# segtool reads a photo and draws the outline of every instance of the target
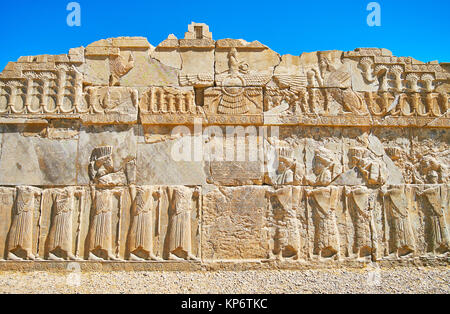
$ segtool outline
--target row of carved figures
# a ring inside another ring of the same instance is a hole
[[[289,111],[296,115],[311,114],[329,114],[332,102],[337,102],[340,106],[340,111],[362,116],[366,116],[370,114],[373,116],[386,116],[384,115],[411,117],[409,116],[428,117],[440,117],[448,112],[449,106],[448,95],[444,93],[403,93],[397,94],[389,92],[374,92],[356,93],[349,89],[327,88],[322,89],[316,88],[304,88],[297,91],[288,90],[270,89],[266,90],[265,97],[265,110],[267,111],[280,107],[284,101],[289,105]]]
[[[124,100],[131,98],[132,102],[132,107],[137,108],[138,98],[138,90],[125,88],[91,87],[90,86],[83,88],[83,82],[81,74],[75,71],[71,72],[59,71],[57,73],[49,72],[44,72],[30,76],[22,80],[9,80],[5,82],[0,81],[0,114],[88,114],[107,113],[115,110],[117,106],[124,102]]]
[[[110,87],[89,87],[83,88],[81,74],[77,72],[58,71],[57,73],[48,72],[32,75],[22,81],[16,80],[0,82],[0,114],[92,114],[113,112],[121,104],[131,98],[131,105],[135,110],[139,101],[142,114],[203,114],[204,108],[196,104],[197,97],[203,97],[202,93],[196,94],[192,91],[173,88],[151,87],[139,98],[138,91],[132,88]],[[296,115],[309,114],[328,114],[333,102],[339,103],[340,111],[361,115],[385,116],[383,115],[400,116],[438,117],[446,114],[448,110],[448,94],[426,91],[419,93],[418,89],[411,90],[407,93],[402,93],[397,91],[391,92],[381,89],[378,93],[368,92],[364,94],[355,92],[348,88],[326,88],[303,87],[292,89],[265,88],[264,96],[264,110],[269,111],[281,106],[284,101],[289,105],[289,111]],[[229,94],[225,89],[220,92],[229,99],[229,111],[238,114],[243,110],[237,110],[248,101],[242,94],[248,90],[243,87],[234,89],[243,91]],[[229,113],[220,111],[220,105],[216,113]]]
[[[435,256],[449,253],[450,243],[447,221],[449,208],[446,193],[449,186],[430,185],[428,186],[386,186],[380,189],[370,189],[366,187],[337,187],[333,186],[318,188],[284,188],[268,193],[270,201],[272,227],[274,228],[272,249],[269,255],[273,258],[290,258],[297,259],[301,254],[302,248],[307,250],[304,254],[307,258],[316,257],[340,259],[348,257],[353,258],[371,258],[369,259],[411,257],[422,255]],[[298,195],[303,193],[303,197]]]
[[[370,189],[366,187],[337,187],[333,186],[313,188],[289,187],[267,191],[268,207],[268,219],[272,237],[269,258],[287,258],[298,259],[305,247],[307,251],[302,255],[337,259],[346,257],[365,258],[417,256],[420,252],[434,256],[449,253],[450,243],[447,222],[449,185],[404,186],[387,186],[380,189]],[[74,187],[53,189],[49,193],[33,187],[16,187],[11,223],[6,242],[6,256],[8,260],[40,259],[32,253],[38,239],[33,231],[36,214],[40,215],[39,220],[42,224],[43,207],[47,201],[51,209],[49,229],[45,239],[38,236],[39,240],[45,242],[45,252],[40,258],[51,260],[80,260],[84,258],[95,261],[121,259],[114,249],[120,240],[121,218],[114,223],[113,202],[114,197],[124,198],[124,190],[97,188],[86,189]],[[197,261],[198,257],[193,252],[192,221],[193,217],[198,220],[201,201],[200,189],[181,186],[173,187],[142,187],[130,186],[131,204],[120,209],[130,213],[130,222],[125,235],[127,246],[126,258],[133,261],[154,260],[186,260]],[[157,253],[153,246],[155,234],[159,234],[161,210],[160,198],[163,193],[168,200],[167,212],[168,218],[165,251],[162,255]],[[76,204],[83,204],[83,198],[91,198],[89,221],[82,221],[82,209],[77,209]],[[80,230],[87,225],[89,231],[83,240],[80,235]],[[80,241],[86,241],[85,253],[79,251]],[[342,238],[353,238],[344,245]],[[119,211],[119,218],[125,213]],[[120,231],[114,235],[114,228]],[[423,239],[417,235],[422,232]]]
[[[378,83],[380,92],[392,91],[397,92],[413,92],[411,93],[423,92],[432,93],[435,89],[435,76],[431,73],[405,73],[404,67],[399,64],[380,64],[374,65],[373,59],[366,57],[360,60],[360,65],[362,72],[364,78],[368,84]]]
[[[132,199],[131,206],[123,206],[123,199],[127,196],[124,189],[111,189],[91,188],[90,195],[82,188],[72,187],[60,189],[54,189],[48,192],[34,187],[16,187],[11,223],[6,240],[6,256],[8,260],[29,260],[44,259],[60,261],[65,260],[81,260],[81,256],[93,261],[110,260],[120,260],[119,255],[115,248],[120,243],[120,227],[113,226],[116,218],[120,226],[124,209],[128,210],[131,215],[131,222],[126,237],[128,251],[127,256],[129,260],[139,261],[148,260],[163,261],[162,256],[157,256],[153,248],[155,210],[160,214],[160,201],[161,193],[166,191],[168,198],[168,204],[167,208],[169,220],[166,232],[166,245],[167,253],[164,257],[169,260],[197,260],[193,253],[191,234],[191,212],[198,210],[199,190],[182,187],[167,187],[162,191],[163,187],[140,187],[132,186],[128,188]],[[49,204],[51,221],[49,231],[45,239],[39,239],[45,242],[45,253],[40,257],[33,254],[34,247],[38,241],[33,231],[36,214],[40,215],[38,222],[42,222],[45,204]],[[83,221],[83,213],[87,202],[86,198],[90,198],[90,212],[88,222]],[[117,198],[121,200],[118,216],[115,217],[113,200]],[[89,224],[88,232],[85,239],[81,239],[81,230],[84,224]],[[81,241],[85,241],[85,252],[80,252]],[[156,228],[161,229],[157,222]],[[158,215],[156,221],[161,221]],[[113,231],[117,228],[119,233]]]

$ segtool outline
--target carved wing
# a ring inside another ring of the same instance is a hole
[[[346,88],[351,86],[351,76],[348,72],[340,71],[336,71],[331,73],[326,82],[326,86],[329,87],[333,87]]]
[[[306,87],[307,85],[307,79],[305,75],[299,76],[301,75],[276,75],[274,78],[278,85],[282,88],[293,87],[298,87],[296,88],[302,87]]]
[[[206,86],[211,85],[214,83],[214,79],[212,75],[210,74],[200,73],[202,74],[181,74],[179,77],[179,81],[181,86],[205,85]]]

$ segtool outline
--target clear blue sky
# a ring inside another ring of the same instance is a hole
[[[121,36],[145,36],[154,47],[171,33],[182,39],[190,21],[208,23],[215,39],[228,38],[242,38],[249,41],[258,40],[279,53],[299,55],[303,52],[334,49],[347,51],[359,47],[385,47],[398,56],[410,56],[425,62],[436,60],[443,62],[450,62],[450,0],[381,0],[377,1],[381,6],[381,27],[369,27],[366,22],[369,12],[365,10],[370,0],[347,0],[245,1],[194,0],[190,1],[165,0],[80,0],[81,10],[81,27],[70,27],[66,24],[68,0],[21,0],[21,1],[1,1],[0,38],[0,71],[10,61],[15,61],[19,56],[28,55],[67,53],[69,48],[83,46],[100,39]]]

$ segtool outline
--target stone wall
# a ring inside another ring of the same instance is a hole
[[[171,35],[156,48],[140,37],[101,40],[85,47],[71,49],[68,54],[25,57],[8,64],[0,76],[0,259],[15,260],[139,261],[201,263],[280,261],[300,266],[327,262],[412,261],[419,259],[448,259],[450,248],[449,115],[450,67],[448,63],[423,63],[408,57],[395,57],[386,49],[362,48],[350,52],[330,51],[281,56],[259,42],[229,39],[214,41],[207,25],[192,23],[183,40]]]

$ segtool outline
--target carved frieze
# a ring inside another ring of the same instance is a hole
[[[22,57],[16,62],[10,62],[0,74],[0,258],[9,262],[36,261],[104,263],[155,263],[164,270],[176,265],[234,268],[240,263],[249,263],[261,268],[302,267],[306,265],[355,265],[378,261],[389,263],[435,261],[448,265],[450,250],[450,121],[449,111],[450,75],[448,63],[424,63],[409,57],[395,57],[386,49],[362,48],[350,52],[328,51],[281,56],[260,42],[230,39],[214,40],[207,24],[193,22],[182,40],[171,35],[155,48],[142,37],[123,37],[100,40],[87,46],[71,49],[67,55]]]

